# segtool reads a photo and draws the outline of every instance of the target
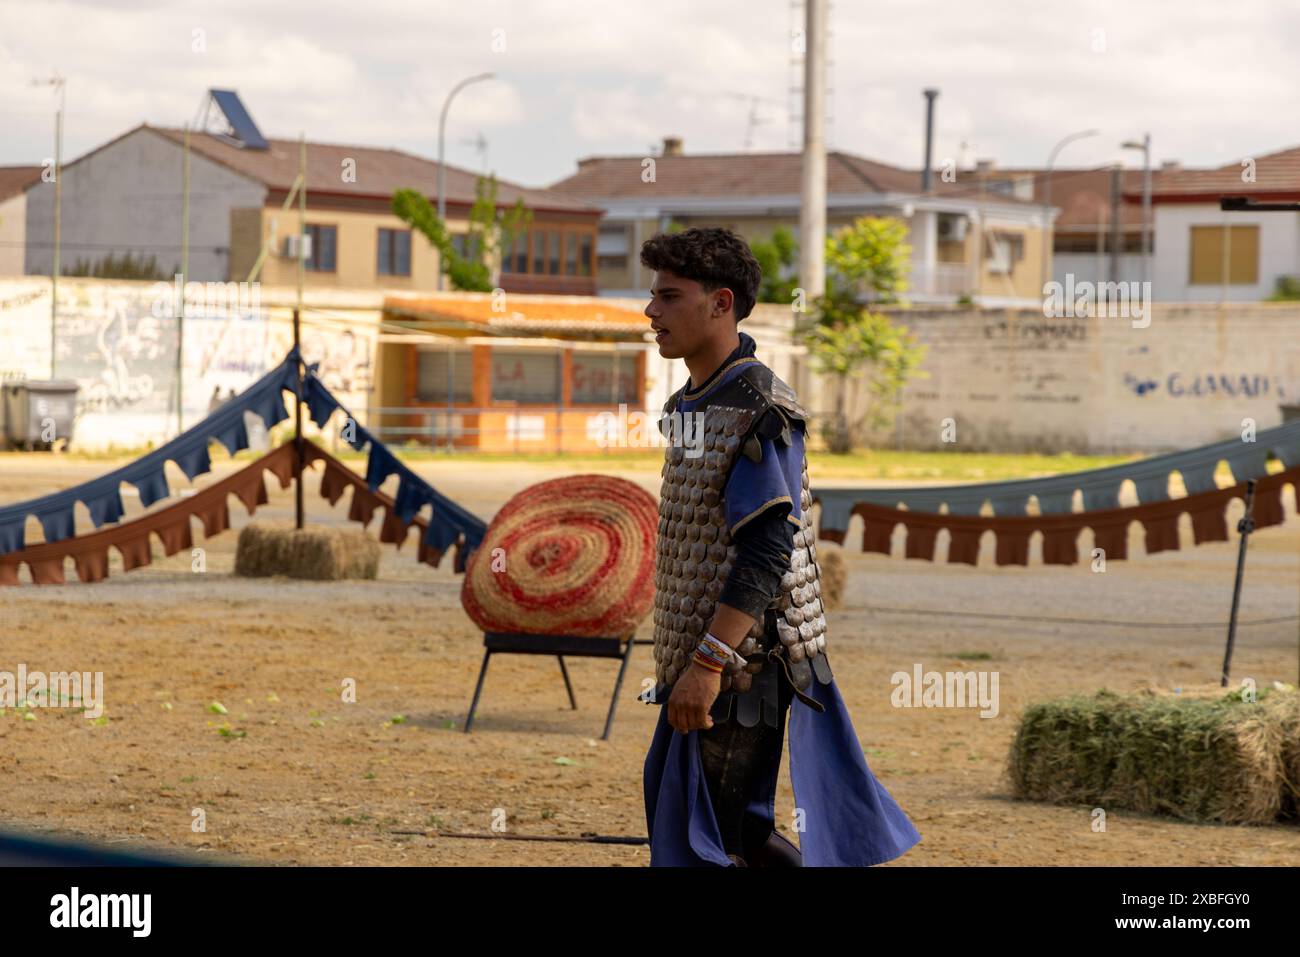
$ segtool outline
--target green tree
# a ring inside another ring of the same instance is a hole
[[[749,245],[762,270],[762,279],[758,295],[758,302],[789,304],[794,300],[794,291],[799,285],[797,275],[792,271],[797,261],[798,247],[793,234],[785,226],[778,226],[769,240],[756,240]],[[787,278],[782,278],[783,273],[787,273]]]
[[[495,175],[477,178],[475,201],[471,208],[464,246],[465,254],[458,252],[444,222],[438,216],[435,208],[423,194],[413,189],[398,190],[392,198],[392,209],[397,216],[423,235],[439,252],[443,271],[457,290],[487,292],[493,290],[492,264],[501,252],[512,247],[516,236],[528,229],[532,219],[531,211],[525,208],[521,197],[509,211],[500,209],[497,202],[498,186]]]
[[[911,247],[906,244],[907,225],[896,217],[873,217],[867,216],[837,230],[827,239],[825,256],[828,286],[870,302],[888,304],[897,302],[899,293],[907,290],[906,277],[909,268]]]
[[[865,217],[832,233],[826,245],[827,282],[824,294],[813,300],[808,321],[800,325],[798,333],[813,359],[816,371],[832,382],[835,406],[834,416],[821,429],[830,451],[846,454],[863,441],[868,431],[886,425],[897,408],[903,388],[910,378],[927,376],[917,369],[927,353],[905,326],[892,322],[885,314],[871,311],[869,303],[897,303],[899,293],[905,290],[910,250],[905,244],[906,228],[902,221],[881,217]],[[860,419],[850,420],[850,411],[856,409],[866,390],[867,410]]]

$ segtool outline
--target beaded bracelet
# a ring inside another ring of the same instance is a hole
[[[693,655],[692,660],[711,671],[718,673],[725,671],[726,667],[733,658],[743,662],[734,649],[709,632],[700,640]]]
[[[694,663],[712,672],[721,674],[725,669],[724,665],[718,661],[697,650],[692,659]]]
[[[723,660],[728,661],[739,656],[734,648],[719,639],[710,632],[707,632],[700,641],[700,647],[707,647]]]

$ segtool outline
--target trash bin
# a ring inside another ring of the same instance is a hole
[[[75,382],[63,380],[23,380],[4,384],[0,403],[3,407],[5,445],[9,448],[42,449],[51,450],[55,442],[63,441],[65,450],[70,445],[74,423],[78,387]],[[51,426],[53,441],[45,440]]]

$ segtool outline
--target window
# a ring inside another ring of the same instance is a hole
[[[588,352],[574,351],[571,360],[572,381],[571,400],[574,404],[637,404],[639,398],[636,392],[636,357],[632,354],[613,352]]]
[[[592,275],[592,251],[593,245],[591,233],[581,235],[580,245],[579,266],[579,275],[586,277]]]
[[[1015,263],[1024,258],[1024,236],[1017,233],[993,232],[987,241],[988,247],[986,255],[987,271],[992,274],[1008,274],[1012,272]]]
[[[568,276],[573,276],[577,274],[578,237],[576,233],[571,232],[566,235],[564,273]]]
[[[308,270],[330,272],[336,271],[337,226],[305,225],[305,231],[310,243],[311,255],[304,260],[304,268]]]
[[[514,250],[514,263],[513,272],[524,273],[528,272],[528,253],[530,238],[530,234],[525,231],[515,237]]]
[[[547,238],[547,233],[544,231],[536,231],[532,234],[533,246],[532,263],[531,272],[535,274],[542,274],[545,270],[545,250]]]
[[[1190,251],[1189,284],[1254,284],[1258,283],[1259,237],[1259,225],[1208,225],[1190,227]]]
[[[385,275],[409,276],[411,272],[411,230],[399,230],[380,228],[378,232],[377,253],[377,274]]]
[[[558,404],[561,399],[561,354],[557,351],[548,351],[493,348],[492,353],[492,368],[491,395],[493,400],[541,404]]]
[[[472,353],[467,349],[454,349],[422,348],[418,351],[417,364],[416,397],[417,401],[446,405],[450,389],[452,403],[469,403],[473,401],[472,390]]]
[[[597,247],[600,268],[608,270],[622,270],[627,268],[629,262],[630,234],[627,226],[603,226],[599,228]],[[586,258],[582,255],[579,259],[579,268],[582,268],[582,260]]]
[[[467,250],[467,234],[461,233],[455,233],[451,235],[451,242],[456,252],[462,259],[473,260],[477,258],[479,245],[479,236],[475,235],[472,241],[468,245],[468,253]]]
[[[561,246],[563,237],[562,233],[558,231],[552,231],[550,235],[549,273],[557,276],[560,272]]]
[[[512,272],[514,252],[514,248],[517,241],[517,237],[512,237],[502,233],[501,240],[501,271],[503,274]]]

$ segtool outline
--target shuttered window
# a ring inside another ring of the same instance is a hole
[[[539,404],[554,404],[560,402],[561,392],[560,352],[553,351],[499,349],[493,348],[492,353],[492,399]]]
[[[1258,284],[1259,266],[1259,225],[1208,226],[1190,226],[1190,284],[1223,284],[1227,265],[1227,284]]]
[[[419,349],[418,357],[416,397],[419,401],[446,405],[450,389],[452,401],[458,403],[472,403],[472,355],[468,349],[449,350],[445,349]]]

